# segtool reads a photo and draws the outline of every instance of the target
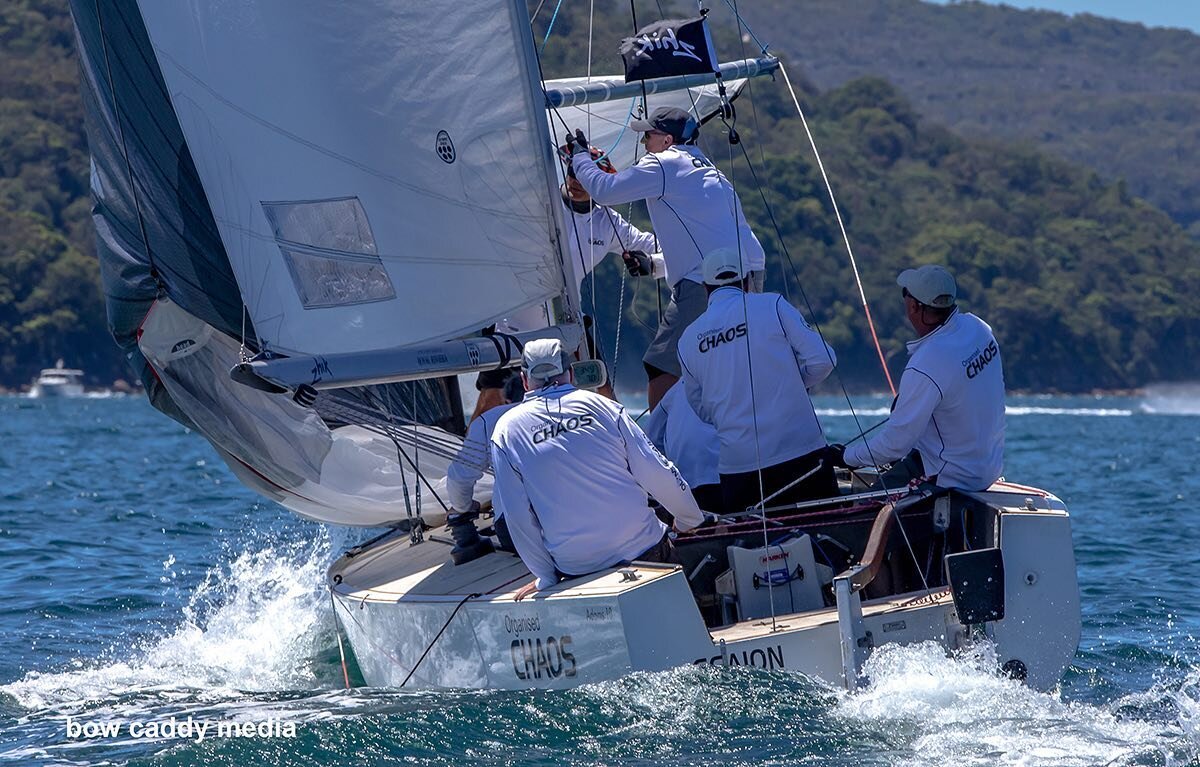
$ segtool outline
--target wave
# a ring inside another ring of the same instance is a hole
[[[76,664],[78,668],[55,673],[30,672],[20,680],[1,686],[0,691],[27,709],[68,713],[105,702],[126,715],[176,699],[189,699],[193,690],[206,699],[256,692],[329,688],[341,676],[321,675],[313,663],[321,649],[335,643],[325,575],[334,547],[326,531],[313,540],[289,543],[281,542],[236,554],[228,564],[211,568],[183,606],[181,623],[169,634],[132,649],[114,648],[113,654],[126,654],[125,659]]]
[[[1144,413],[1158,415],[1200,415],[1200,383],[1184,383],[1180,384],[1154,384],[1146,387],[1139,409]]]
[[[988,644],[949,660],[939,645],[929,643],[904,647],[886,646],[874,652],[864,669],[870,681],[866,689],[843,696],[838,709],[848,719],[910,732],[903,764],[940,765],[983,764],[1068,765],[1194,764],[1200,757],[1197,729],[1200,725],[1200,670],[1193,668],[1182,682],[1155,685],[1151,690],[1127,695],[1105,704],[1063,701],[1059,695],[1038,693],[995,672],[995,656]]]
[[[1048,415],[1065,416],[1117,417],[1132,416],[1135,410],[1123,408],[1050,407],[1042,406],[1008,405],[1006,409],[1006,416]],[[819,416],[839,417],[862,416],[880,417],[890,415],[890,410],[887,406],[851,410],[847,408],[817,408],[815,412]]]
[[[1085,408],[1030,406],[1015,406],[1011,405],[1006,407],[1006,416],[1043,415],[1089,416],[1096,417],[1118,417],[1133,416],[1134,410],[1121,408]]]

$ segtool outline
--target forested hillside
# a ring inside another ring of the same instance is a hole
[[[115,378],[129,375],[106,331],[90,215],[87,150],[77,67],[73,53],[73,31],[65,0],[1,0],[0,5],[0,387],[28,383],[38,369],[60,359],[89,371],[89,383],[111,383]]]
[[[1137,187],[1097,160],[1093,170],[1038,148],[970,136],[973,128],[947,129],[954,115],[938,116],[893,68],[904,49],[917,49],[909,19],[933,12],[960,49],[975,58],[957,63],[958,75],[996,93],[1008,92],[1011,66],[989,67],[988,48],[970,36],[970,19],[990,13],[973,5],[934,9],[911,0],[777,3],[741,1],[757,33],[782,51],[801,38],[790,69],[831,175],[893,370],[904,364],[903,342],[912,334],[902,320],[895,272],[913,263],[942,262],[957,271],[964,305],[992,323],[1001,339],[1010,386],[1078,391],[1200,377],[1200,247],[1173,218],[1137,197]],[[106,332],[88,214],[86,145],[66,0],[0,0],[0,385],[17,386],[58,357],[88,370],[93,384],[129,375]],[[704,145],[737,184],[752,224],[769,253],[769,287],[785,292],[822,328],[839,353],[841,377],[855,387],[883,387],[837,226],[801,125],[781,83],[766,79],[740,100],[736,126],[744,142],[731,150],[720,124],[706,125]],[[876,6],[881,39],[897,51],[875,54],[875,66],[850,75],[814,64],[844,55],[851,45],[830,30],[827,42],[842,53],[817,53],[823,41],[811,28],[794,35],[791,28],[828,5],[852,14]],[[542,56],[547,76],[582,74],[587,67],[589,3],[565,1]],[[621,340],[621,385],[641,387],[639,357],[656,322],[656,295],[647,281],[627,282]],[[632,29],[628,2],[597,0],[592,46],[594,72],[619,71],[616,41]],[[612,358],[621,274],[612,258],[597,274],[595,315]],[[1031,59],[1044,48],[1069,58],[1056,37],[1038,42],[1047,15],[1005,10],[1008,35],[1025,40]],[[1200,143],[1179,138],[1175,158],[1148,167],[1165,179],[1194,175],[1190,154]],[[714,6],[713,18],[723,59],[744,55],[725,6]],[[1130,113],[1169,123],[1188,113],[1165,103],[1143,105]],[[1125,62],[1144,49],[1126,49],[1122,25],[1105,56]],[[557,3],[545,2],[534,23],[539,47]],[[637,2],[641,25],[658,16],[655,2]],[[1089,96],[1101,108],[1106,101],[1084,92],[1071,106],[1086,118]],[[1063,126],[1062,136],[1086,145],[1094,137]],[[1179,92],[1186,97],[1194,67],[1176,79]]]
[[[1167,215],[1133,195],[1126,184],[1032,147],[963,137],[924,116],[897,87],[878,77],[864,77],[823,92],[810,82],[798,83],[857,255],[877,325],[894,372],[905,362],[903,342],[911,337],[893,279],[898,270],[914,263],[944,263],[958,274],[964,306],[991,322],[1003,342],[1007,380],[1013,387],[1078,391],[1200,376],[1200,299],[1200,247]],[[703,144],[737,184],[748,215],[768,252],[768,287],[787,292],[795,303],[816,319],[839,354],[841,377],[856,387],[883,385],[836,222],[801,125],[781,82],[759,81],[740,103],[736,127],[743,139],[731,162],[723,125],[709,123]],[[587,8],[560,14],[543,59],[548,75],[578,74],[586,69]],[[593,40],[595,70],[619,71],[616,43],[632,29],[627,3],[597,1]],[[785,24],[803,24],[810,3],[784,4],[776,15],[765,13],[761,3],[743,2],[743,13],[754,7],[762,20],[752,26],[759,38],[782,39]],[[748,34],[740,44],[727,9],[715,6],[711,17],[724,61],[758,53]],[[932,12],[924,3],[871,1],[843,6]],[[626,319],[621,344],[641,348],[646,327]],[[638,315],[653,326],[657,305],[650,290],[640,289]],[[616,268],[600,271],[601,295],[617,295]],[[905,26],[880,23],[897,31],[892,47],[909,48],[914,40]],[[1028,14],[1032,48],[1047,14]],[[972,15],[986,10],[973,5],[931,10]],[[987,60],[976,60],[972,76],[988,82]],[[638,3],[639,23],[652,16],[654,4]],[[955,23],[961,49],[968,50],[966,26]],[[750,162],[766,190],[764,201],[752,180]],[[807,78],[807,68],[792,64],[792,80]],[[548,20],[547,8],[535,27],[541,40]],[[616,320],[601,312],[602,324],[611,334]],[[637,376],[636,366],[621,366],[626,379]],[[777,237],[766,204],[770,204],[782,238]],[[1023,14],[1012,12],[1004,17],[1016,25]],[[810,30],[813,48],[821,42]]]
[[[1023,141],[1091,167],[1108,179],[1126,178],[1131,192],[1163,208],[1195,236],[1200,237],[1200,77],[1200,36],[1181,30],[1154,29],[1083,14],[1074,17],[974,2],[938,5],[912,0],[758,0],[738,6],[752,28],[771,48],[801,66],[815,83],[826,89],[865,75],[880,75],[897,85],[923,115],[966,135]]]

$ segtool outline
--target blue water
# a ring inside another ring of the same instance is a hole
[[[931,646],[880,651],[870,661],[871,687],[851,695],[788,673],[690,667],[562,692],[432,692],[344,688],[323,571],[358,534],[301,521],[239,485],[204,440],[155,412],[140,398],[47,401],[0,397],[0,761],[24,765],[331,765],[335,764],[656,765],[862,764],[1165,765],[1200,764],[1200,611],[1197,606],[1200,533],[1200,398],[1186,393],[1150,401],[1116,398],[1014,398],[1009,405],[1006,476],[1057,492],[1071,508],[1084,618],[1081,648],[1058,690],[1042,695],[993,674],[985,656],[947,660]],[[188,720],[199,722],[259,722],[275,728],[271,737],[133,738],[127,724]],[[842,401],[821,400],[821,418],[834,438],[845,439],[857,431]],[[120,724],[118,737],[70,738],[67,722]],[[856,403],[866,426],[886,414],[885,401],[868,398]]]

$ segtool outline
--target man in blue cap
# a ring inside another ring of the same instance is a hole
[[[648,397],[652,409],[681,375],[677,352],[680,335],[708,306],[701,268],[704,255],[721,247],[737,254],[744,271],[749,274],[752,289],[761,291],[765,259],[764,250],[747,223],[734,187],[696,145],[700,124],[688,110],[665,106],[654,111],[648,119],[633,120],[629,127],[642,133],[647,153],[637,164],[615,174],[605,173],[591,156],[586,138],[580,130],[568,138],[573,172],[587,192],[599,205],[616,205],[644,199],[663,255],[663,275],[671,289],[671,298],[661,318],[658,331],[643,359],[649,380]],[[625,259],[633,274],[655,274],[646,259]]]

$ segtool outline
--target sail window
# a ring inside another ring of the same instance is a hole
[[[382,264],[365,211],[356,197],[322,200],[266,202],[262,205],[304,308],[316,308],[348,305],[393,299],[396,294],[388,274]]]

